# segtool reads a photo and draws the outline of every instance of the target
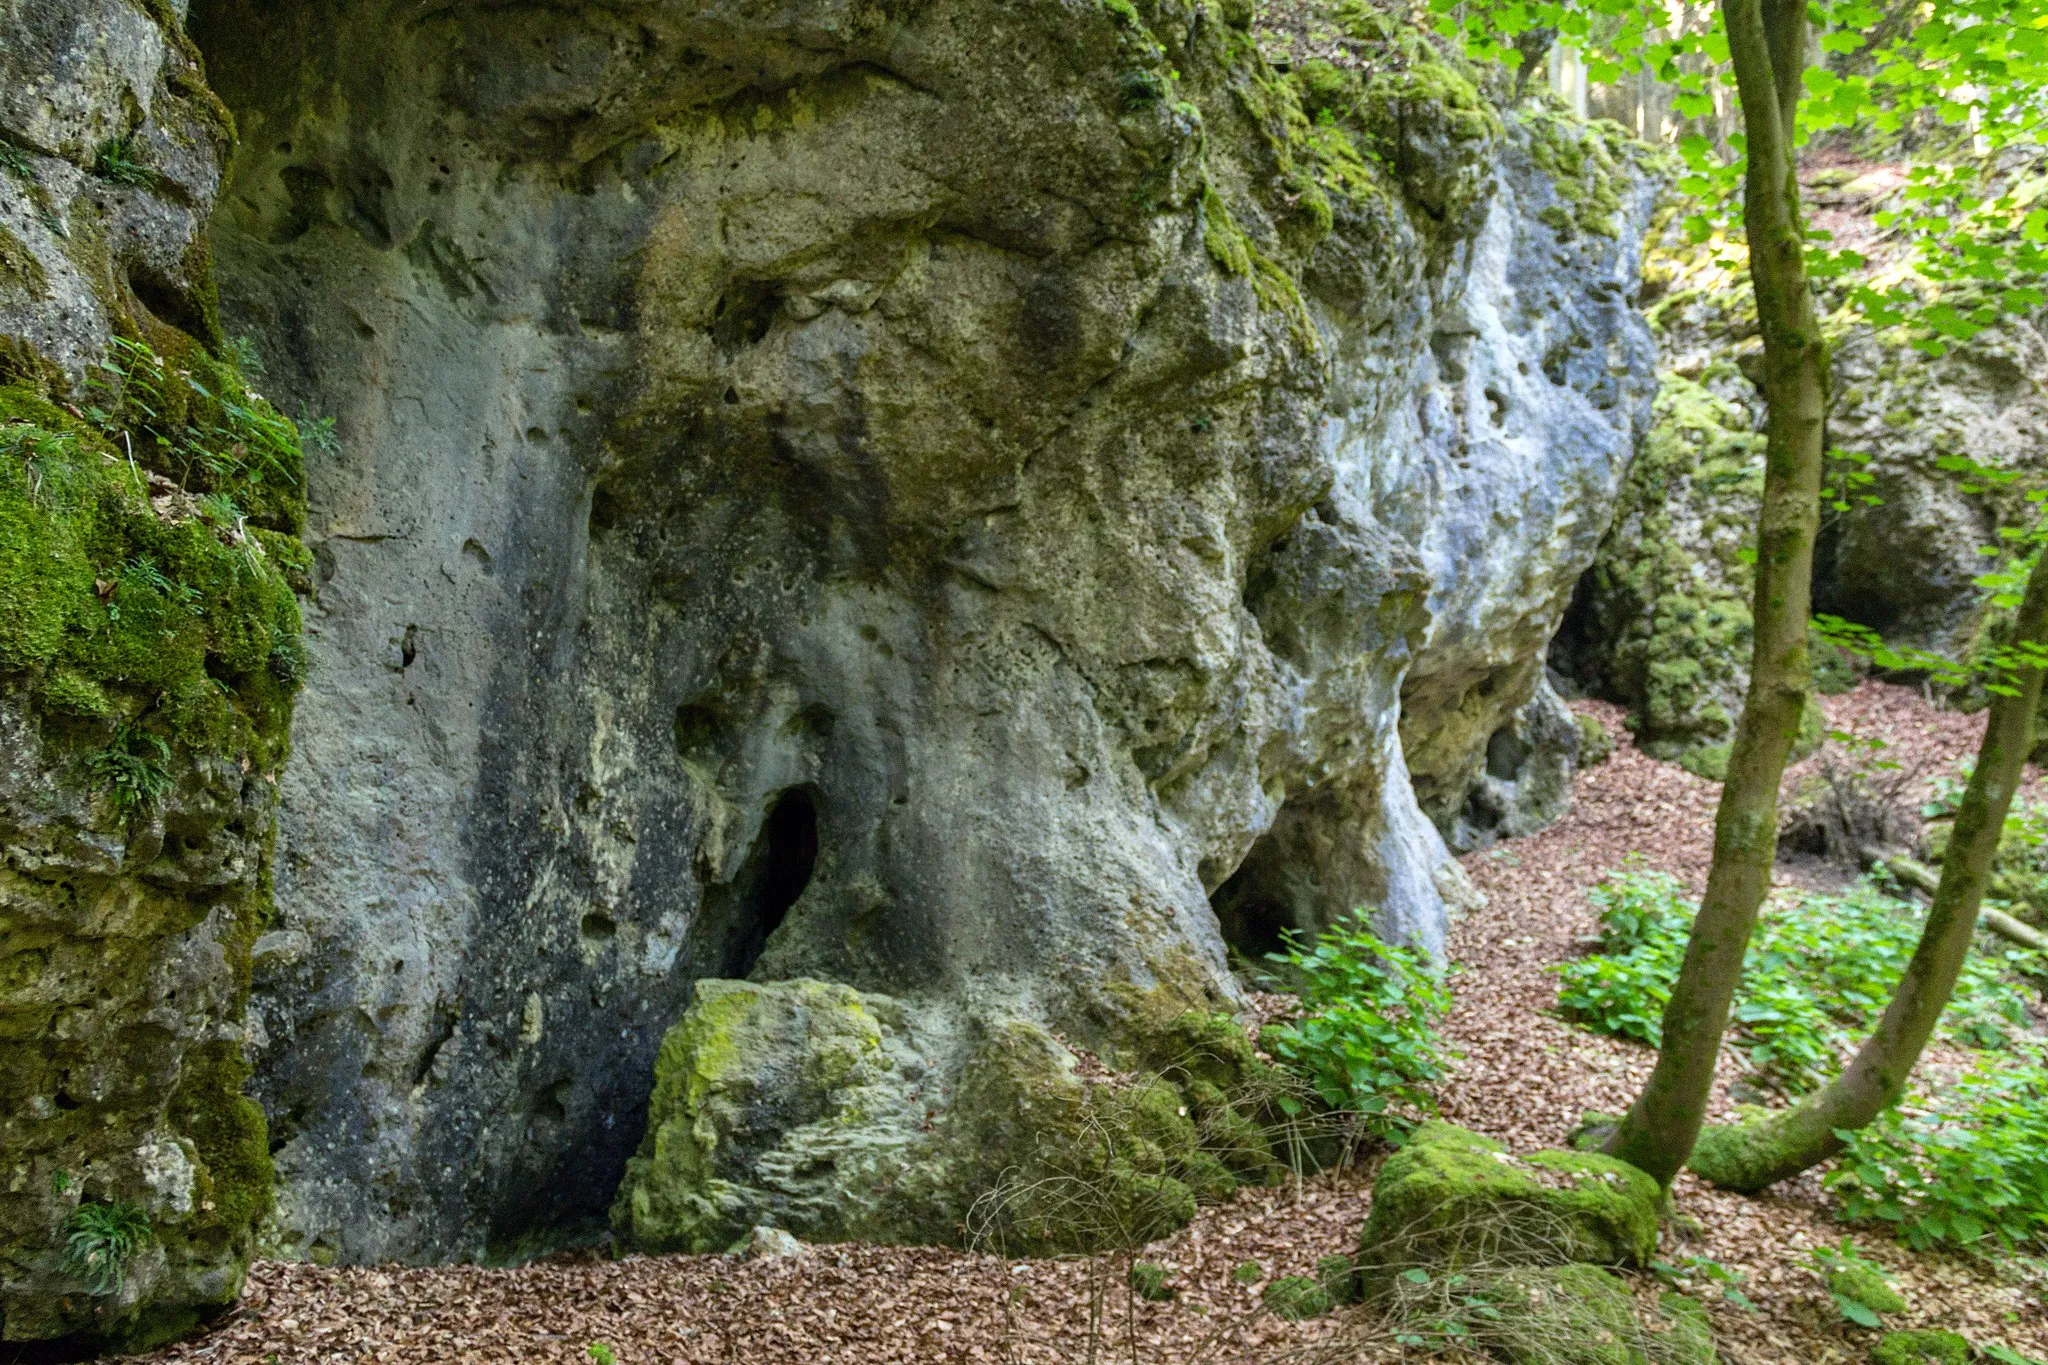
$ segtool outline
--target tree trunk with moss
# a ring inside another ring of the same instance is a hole
[[[2030,750],[2043,683],[2043,668],[2025,663],[2048,643],[2048,555],[2042,555],[2030,573],[2016,628],[2014,646],[2022,663],[2013,669],[2009,694],[1995,695],[1974,769],[1960,805],[1928,917],[1914,955],[1876,1030],[1840,1077],[1791,1109],[1745,1125],[1709,1128],[1700,1138],[1691,1168],[1714,1184],[1751,1193],[1795,1175],[1835,1155],[1845,1145],[1835,1133],[1863,1128],[1902,1096],[1908,1078],[1954,989],[1977,928],[1979,910],[2011,802]]]
[[[1685,1164],[1703,1122],[1723,1033],[1758,909],[1769,889],[1775,859],[1778,787],[1809,696],[1807,633],[1823,454],[1828,365],[1806,272],[1794,140],[1808,38],[1804,0],[1723,0],[1722,8],[1748,137],[1744,217],[1764,352],[1763,394],[1767,407],[1766,479],[1758,528],[1751,677],[1717,813],[1714,854],[1706,890],[1662,1024],[1662,1049],[1652,1077],[1608,1144],[1607,1150],[1667,1184]]]

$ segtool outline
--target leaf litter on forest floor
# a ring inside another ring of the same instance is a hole
[[[146,1357],[147,1361],[311,1365],[333,1362],[586,1362],[600,1341],[625,1365],[655,1362],[879,1365],[911,1361],[1062,1365],[1073,1362],[1209,1365],[1402,1361],[1402,1348],[1357,1310],[1291,1323],[1263,1310],[1259,1291],[1279,1275],[1313,1275],[1318,1258],[1353,1249],[1369,1205],[1370,1164],[1287,1188],[1244,1191],[1138,1257],[1165,1266],[1175,1297],[1154,1303],[1125,1292],[1123,1261],[1011,1260],[948,1248],[816,1246],[800,1259],[738,1262],[715,1256],[555,1258],[519,1267],[346,1268],[267,1262],[254,1267],[243,1303],[212,1330]],[[1577,702],[1618,737],[1612,758],[1576,778],[1572,812],[1545,832],[1467,856],[1463,863],[1489,904],[1453,928],[1456,1002],[1443,1030],[1461,1056],[1441,1094],[1444,1117],[1525,1150],[1560,1145],[1585,1112],[1624,1108],[1650,1069],[1650,1050],[1572,1027],[1554,1016],[1556,977],[1544,969],[1582,952],[1597,924],[1585,890],[1627,861],[1672,873],[1696,892],[1705,880],[1718,787],[1632,747],[1618,706]],[[1844,1322],[1807,1258],[1812,1249],[1837,1246],[1845,1231],[1812,1173],[1759,1197],[1736,1196],[1680,1176],[1665,1251],[1674,1265],[1699,1256],[1736,1272],[1752,1311],[1706,1296],[1724,1357],[1738,1365],[1842,1365],[1866,1359],[1875,1335]],[[1848,1229],[1858,1249],[1890,1270],[1912,1308],[1887,1326],[1938,1326],[2048,1359],[2048,1323],[2037,1290],[1986,1262],[1910,1253],[1873,1229]],[[1835,729],[1887,739],[1886,757],[1935,778],[1974,752],[1983,718],[1937,710],[1909,688],[1868,683],[1823,703]],[[1724,1052],[1715,1112],[1726,1116],[1740,1062]],[[1260,1015],[1274,1014],[1283,1002],[1261,998]]]

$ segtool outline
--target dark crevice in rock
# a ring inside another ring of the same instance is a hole
[[[1263,963],[1267,954],[1282,951],[1285,947],[1284,932],[1292,927],[1287,911],[1277,898],[1264,893],[1269,889],[1260,878],[1257,858],[1249,859],[1211,895],[1211,900],[1225,941],[1234,952],[1254,964]]]
[[[775,796],[746,861],[730,883],[706,888],[700,961],[706,969],[701,975],[743,980],[752,972],[770,938],[810,883],[820,851],[817,803],[809,791],[798,787]]]

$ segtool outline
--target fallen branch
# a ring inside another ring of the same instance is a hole
[[[2048,936],[2006,913],[1989,907],[1980,908],[1978,926],[2029,949],[2048,951]],[[1904,856],[1877,859],[1897,880],[1933,895],[1939,883],[1938,873],[1925,864]]]

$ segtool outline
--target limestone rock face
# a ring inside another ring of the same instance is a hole
[[[1574,736],[1539,687],[1542,649],[1600,527],[1641,422],[1650,354],[1629,300],[1649,178],[1606,133],[1498,111],[1418,34],[1375,32],[1385,58],[1335,105],[1264,66],[1247,31],[1207,4],[675,6],[651,0],[538,8],[380,0],[195,0],[186,34],[106,6],[22,2],[6,10],[4,128],[30,172],[0,193],[0,375],[75,400],[115,335],[224,366],[202,228],[209,215],[227,325],[290,412],[335,419],[339,445],[308,460],[305,559],[294,501],[250,484],[233,492],[275,574],[306,591],[307,694],[289,711],[295,643],[268,665],[282,686],[248,757],[188,746],[241,816],[206,912],[150,952],[197,954],[179,998],[235,1133],[243,1039],[278,1165],[277,1249],[321,1258],[426,1260],[534,1248],[602,1225],[634,1157],[670,1171],[646,1240],[693,1244],[769,1222],[806,1235],[953,1236],[989,1170],[936,1151],[917,1207],[846,1204],[866,1158],[811,1144],[848,1094],[868,1095],[866,1140],[973,1132],[978,1150],[1034,1150],[1036,1093],[1069,1096],[1079,1045],[1120,1066],[1165,1067],[1178,1029],[1242,1002],[1226,956],[1368,907],[1384,932],[1434,945],[1467,893],[1447,849],[1534,827],[1556,810]],[[657,1052],[750,991],[785,1085],[696,1109],[657,1089]],[[170,1219],[213,1156],[141,1107],[110,1126]],[[26,833],[147,881],[156,846],[108,852],[112,815],[80,807]],[[1176,1208],[1235,1179],[1200,1163],[1131,1169],[1130,1207]],[[209,1303],[228,1293],[261,1193],[237,1206]],[[203,836],[198,780],[179,778],[163,821]],[[22,791],[69,762],[22,747]],[[945,1082],[924,1115],[909,1108],[922,1066]],[[154,1009],[155,985],[119,988],[119,1009]],[[717,1143],[663,1125],[706,1113]],[[1130,1119],[1177,1133],[1181,1104]]]
[[[1416,546],[1432,582],[1429,632],[1403,683],[1401,732],[1417,797],[1460,852],[1539,829],[1563,813],[1576,746],[1568,715],[1543,678],[1543,654],[1615,511],[1617,494],[1651,420],[1656,350],[1631,300],[1657,181],[1632,169],[1634,154],[1616,126],[1577,126],[1538,109],[1521,123],[1472,255],[1461,296],[1436,321],[1415,397],[1384,431],[1359,430],[1348,402],[1333,403],[1338,461],[1349,466],[1376,519]]]
[[[1617,515],[1553,651],[1553,663],[1590,692],[1628,704],[1639,744],[1710,773],[1724,757],[1747,684],[1752,574],[1742,559],[1751,546],[1762,487],[1762,406],[1749,374],[1762,357],[1748,284],[1714,263],[1708,251],[1666,245],[1654,254],[1651,315],[1666,366],[1653,431],[1623,490]],[[1845,305],[1823,320],[1833,345],[1830,446],[1857,459],[1833,461],[1815,565],[1814,609],[1870,627],[1891,644],[1965,657],[1996,627],[1976,578],[1992,567],[2001,529],[2028,524],[2034,515],[2018,492],[1941,466],[1963,456],[1995,471],[2038,474],[2048,442],[2048,341],[2041,316],[2009,317],[1936,358],[1924,355],[1900,331],[1875,332]],[[1809,185],[1816,203],[1867,215],[1883,205],[1891,182],[1873,176],[1870,187]]]
[[[1410,41],[1358,121],[1312,149],[1293,85],[1262,69],[1244,34],[1199,8],[1001,7],[961,0],[912,10],[684,11],[652,4],[547,10],[200,4],[194,29],[245,139],[216,230],[231,326],[251,332],[291,399],[338,417],[343,453],[312,468],[314,688],[299,712],[276,879],[283,924],[307,945],[259,965],[258,1093],[278,1125],[282,1247],[357,1260],[468,1255],[596,1224],[640,1140],[657,1047],[703,977],[827,981],[990,1028],[1015,1020],[1114,1053],[1129,1031],[1127,992],[1192,1011],[1235,1007],[1225,932],[1250,949],[1366,905],[1388,932],[1437,943],[1460,878],[1407,777],[1402,744],[1434,744],[1435,810],[1455,829],[1489,741],[1532,696],[1542,647],[1629,452],[1648,356],[1627,304],[1641,174],[1611,236],[1540,218],[1556,178],[1464,79]],[[1416,705],[1460,718],[1400,727],[1402,686],[1418,655],[1433,669]]]

